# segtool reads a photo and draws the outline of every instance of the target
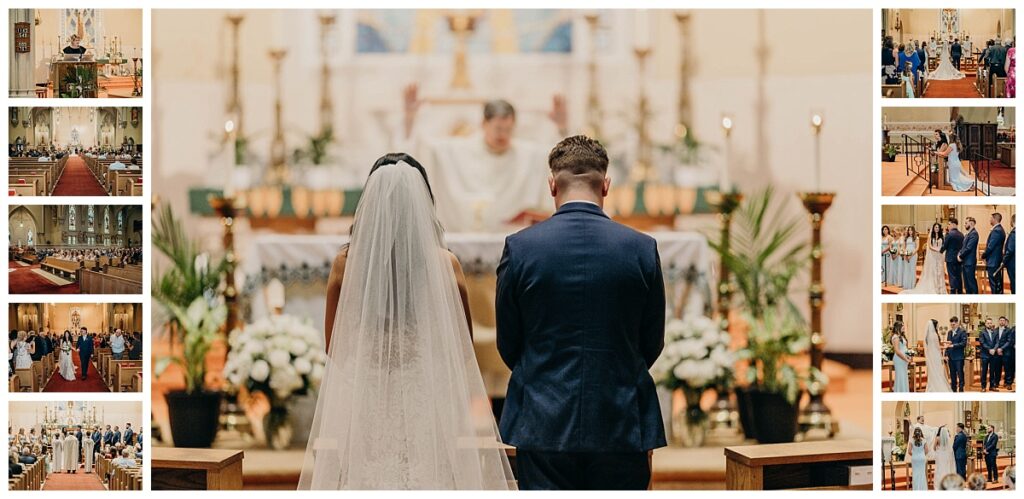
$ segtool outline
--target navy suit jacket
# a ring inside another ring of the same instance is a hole
[[[947,340],[950,344],[946,351],[947,358],[952,361],[960,361],[964,360],[964,352],[968,339],[967,333],[962,328],[958,327],[956,330],[950,330],[947,334]]]
[[[945,254],[945,259],[946,263],[958,263],[957,256],[963,246],[964,236],[956,229],[951,229],[945,236],[940,251]]]
[[[89,336],[82,336],[78,338],[77,343],[77,348],[79,352],[79,356],[84,358],[88,358],[92,356],[93,352],[94,344],[93,339],[90,334]]]
[[[986,455],[990,455],[994,456],[998,455],[998,441],[999,437],[995,432],[991,432],[986,437],[984,444]]]
[[[1006,239],[1003,257],[1003,263],[1006,268],[1011,269],[1015,268],[1015,227],[1008,234]]]
[[[986,248],[982,255],[982,259],[984,259],[988,267],[993,268],[999,267],[1002,263],[1004,245],[1006,238],[1005,232],[1001,225],[996,225],[989,234],[987,240]]]
[[[962,54],[962,46],[958,43],[953,43],[950,48],[950,54],[953,59],[960,58]]]
[[[979,335],[980,348],[978,353],[980,359],[986,359],[990,357],[989,350],[997,348],[996,335],[996,331],[993,330],[983,329]]]
[[[1004,349],[1004,356],[1014,357],[1015,353],[1015,327],[1008,327],[1008,331],[1007,331]]]
[[[131,442],[131,439],[133,435],[133,431],[130,429],[126,428],[123,433],[123,438],[125,443],[127,444]]]
[[[598,206],[579,202],[565,204],[549,219],[506,238],[503,255],[497,269],[496,320],[498,351],[512,373],[499,427],[505,443],[525,450],[559,452],[641,452],[667,445],[659,402],[649,370],[664,348],[665,307],[664,284],[656,240],[610,220]]]
[[[98,448],[98,443],[99,445],[102,439],[102,436],[100,431],[94,431],[92,434],[92,439],[97,445],[97,450]]]
[[[995,348],[1004,350],[1004,355],[1008,348],[1011,341],[1012,329],[1008,327],[1004,329],[1001,335],[998,327],[998,325],[994,331],[995,343]]]
[[[968,440],[965,434],[961,432],[956,434],[953,441],[952,448],[955,460],[965,460],[967,457],[967,442]]]
[[[964,236],[963,244],[958,254],[961,259],[961,264],[972,272],[977,263],[977,249],[979,241],[979,236],[977,230],[972,230]]]

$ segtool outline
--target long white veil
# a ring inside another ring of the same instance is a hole
[[[927,385],[926,392],[952,392],[951,387],[946,375],[947,370],[944,365],[944,360],[940,346],[940,340],[933,320],[929,319],[927,329],[925,345],[925,351],[927,374]]]
[[[935,469],[933,481],[933,489],[939,490],[938,484],[947,475],[956,473],[954,457],[952,446],[952,441],[946,426],[943,426],[938,429],[938,443],[933,454],[935,462]]]
[[[299,482],[299,489],[511,489],[515,484],[497,430],[472,347],[470,335],[450,258],[443,245],[443,233],[436,217],[429,192],[419,171],[402,162],[378,168],[369,178],[358,205],[325,372]]]
[[[935,71],[931,72],[928,77],[932,80],[956,80],[965,78],[964,74],[953,66],[950,54],[951,45],[948,41],[944,41],[941,49],[942,55],[940,62]]]

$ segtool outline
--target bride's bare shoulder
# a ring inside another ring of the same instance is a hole
[[[346,265],[349,248],[346,244],[336,256],[333,262],[331,273],[336,275],[340,277],[343,273]]]

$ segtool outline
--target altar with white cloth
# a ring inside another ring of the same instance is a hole
[[[296,235],[266,234],[254,236],[242,250],[240,268],[244,282],[242,296],[246,317],[256,320],[269,314],[276,305],[268,305],[267,285],[275,280],[284,284],[286,299],[283,304],[282,313],[309,318],[319,330],[324,322],[326,286],[332,263],[342,247],[350,238],[346,235]],[[476,352],[488,391],[494,396],[503,397],[507,383],[508,370],[498,357],[495,341],[493,301],[495,273],[502,254],[505,233],[450,233],[445,236],[448,247],[459,259],[466,275],[474,321],[474,340]],[[705,313],[711,305],[712,252],[704,236],[695,232],[656,232],[649,234],[657,240],[666,283],[666,301],[675,314]]]

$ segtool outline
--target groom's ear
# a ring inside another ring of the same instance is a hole
[[[606,175],[603,182],[602,193],[602,197],[606,197],[608,194],[610,190],[611,181],[610,177]]]
[[[548,183],[549,187],[549,191],[552,197],[556,197],[558,193],[557,185],[553,176],[553,175],[549,174]]]

